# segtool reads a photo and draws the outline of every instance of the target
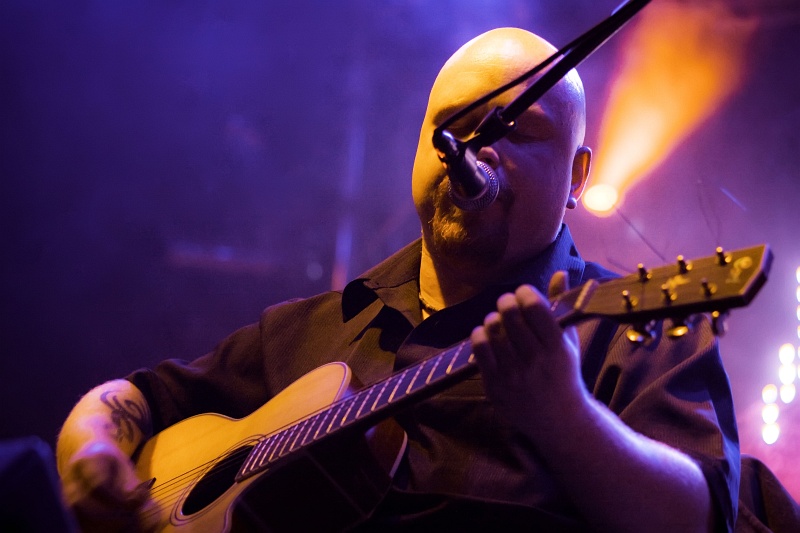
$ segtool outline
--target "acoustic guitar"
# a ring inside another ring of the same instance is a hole
[[[138,476],[152,482],[151,492],[161,530],[170,532],[247,531],[311,531],[340,530],[369,516],[387,490],[405,448],[405,435],[390,417],[403,407],[429,397],[479,371],[468,340],[365,388],[360,389],[346,363],[328,363],[303,376],[245,419],[232,419],[215,413],[194,416],[164,430],[147,441],[136,458]],[[765,282],[772,256],[766,245],[728,252],[718,248],[714,255],[690,261],[679,256],[677,264],[648,270],[640,264],[635,274],[601,283],[590,281],[557,297],[552,303],[552,310],[563,327],[591,318],[608,318],[634,325],[626,331],[630,342],[647,343],[656,320],[671,318],[672,326],[665,331],[676,338],[688,332],[688,316],[710,312],[715,332],[721,332],[726,310],[747,305]]]

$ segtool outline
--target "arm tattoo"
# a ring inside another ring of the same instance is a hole
[[[148,406],[144,403],[137,403],[132,400],[128,400],[120,401],[116,394],[119,391],[109,390],[101,394],[100,399],[102,403],[109,407],[111,420],[112,424],[108,425],[111,436],[119,442],[126,440],[133,443],[134,435],[134,424],[145,436],[149,431],[151,424],[150,414]]]

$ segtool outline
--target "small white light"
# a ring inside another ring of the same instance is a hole
[[[800,302],[800,286],[798,286],[796,293],[797,301]]]
[[[799,285],[800,283],[800,267],[799,265],[796,271],[796,278]]]
[[[792,383],[790,384],[786,384],[781,386],[780,391],[780,397],[783,402],[787,404],[791,403],[795,399],[796,393],[796,386]]]
[[[797,307],[797,318],[799,322],[800,320],[800,303]]]
[[[795,346],[789,343],[784,343],[779,349],[779,359],[782,364],[787,365],[792,363],[794,359],[795,355]]]
[[[762,429],[762,437],[765,443],[770,445],[775,443],[778,439],[780,434],[780,427],[776,424],[767,424]]]
[[[788,384],[793,383],[797,375],[797,367],[793,364],[783,364],[779,369],[779,380],[784,384]]]
[[[779,416],[779,409],[778,404],[772,403],[765,405],[762,409],[762,419],[765,424],[774,424],[777,420]]]
[[[767,384],[762,390],[762,399],[765,404],[773,404],[777,401],[778,395],[778,389],[776,385],[772,384]]]

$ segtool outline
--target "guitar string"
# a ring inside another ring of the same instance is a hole
[[[254,449],[265,442],[284,437],[292,430],[323,413],[339,409],[348,401],[356,405],[363,395],[363,400],[354,418],[359,420],[369,397],[369,393],[382,384],[378,395],[366,413],[374,412],[376,404],[387,385],[392,379],[396,379],[398,387],[412,370],[417,371],[407,387],[407,393],[409,393],[426,363],[434,363],[425,381],[427,385],[451,374],[453,365],[467,342],[462,342],[457,346],[438,355],[377,382],[372,386],[357,393],[320,409],[302,420],[290,423],[269,435],[256,439],[252,447],[235,451],[221,459],[216,457],[151,488],[151,495],[159,498],[154,507],[145,512],[145,516],[158,515],[178,501],[187,488],[197,479],[196,474],[214,464],[217,468],[212,469],[206,476],[218,477],[224,473],[227,466],[244,458],[245,462]],[[318,437],[319,428],[311,439],[307,441],[308,433],[300,441],[300,446],[296,447],[297,439],[287,449],[286,443],[277,455],[273,452],[268,459],[257,467],[260,469],[304,448],[323,437],[342,428],[346,425],[342,419],[338,427],[332,427],[334,420],[324,434]],[[451,356],[451,361],[443,375],[431,379],[434,371],[445,356]],[[386,403],[376,409],[380,409],[391,402],[391,396]],[[355,405],[351,405],[348,410],[349,413]]]
[[[174,503],[178,501],[187,488],[197,479],[195,475],[198,470],[202,470],[215,462],[219,458],[215,458],[207,462],[179,475],[166,482],[153,487],[151,494],[159,498],[154,507],[143,513],[145,516],[160,515],[162,511],[172,508]],[[354,400],[358,396],[352,396],[335,403],[300,421],[284,427],[268,436],[256,440],[256,444],[246,450],[234,451],[216,464],[222,468],[215,469],[208,473],[205,479],[210,479],[212,483],[215,477],[221,476],[228,465],[246,459],[256,446],[272,440],[280,440],[288,435],[291,430],[298,427],[304,422],[319,416],[322,412],[334,410],[335,405],[341,406],[347,400]],[[265,466],[301,449],[321,437],[314,436],[311,440],[307,440],[308,432],[298,448],[293,442],[287,450],[285,445],[277,455],[273,452],[270,456],[261,466]],[[282,445],[278,441],[277,446]]]
[[[290,430],[319,415],[323,411],[318,411],[299,421],[294,421],[270,434],[262,436],[251,441],[247,441],[242,442],[240,447],[245,447],[249,446],[249,442],[255,443],[246,449],[234,451],[220,460],[221,456],[215,457],[204,463],[202,463],[187,471],[179,474],[163,483],[155,485],[151,490],[151,494],[158,495],[166,490],[171,489],[174,484],[179,483],[185,478],[191,476],[194,480],[194,475],[214,464],[221,468],[216,471],[212,470],[208,475],[219,475],[220,471],[232,463],[240,460],[242,454],[249,455],[260,443],[278,440],[284,437]],[[285,457],[287,453],[283,453],[273,459],[272,457],[264,463],[265,465],[277,459]],[[295,448],[291,448],[288,453],[295,452]],[[331,404],[330,408],[338,404]],[[304,446],[309,443],[301,445]]]
[[[186,490],[198,479],[196,474],[215,462],[219,458],[215,458],[154,487],[151,491],[151,496],[158,497],[158,501],[154,500],[155,506],[142,513],[147,517],[161,514],[161,512],[172,508],[174,503],[178,501]],[[212,481],[224,473],[225,467],[246,457],[252,452],[252,448],[245,450],[235,451],[218,462],[216,466],[222,466],[222,468],[209,472],[205,478]],[[258,439],[258,443],[282,436],[290,428],[285,428],[271,435],[265,439]]]
[[[151,493],[154,497],[158,497],[157,507],[147,514],[159,514],[177,500],[196,478],[196,474],[215,463],[218,468],[211,470],[206,478],[213,482],[215,477],[219,477],[224,473],[227,466],[246,458],[252,453],[256,446],[263,445],[264,442],[277,441],[276,446],[281,447],[281,440],[292,441],[287,437],[293,429],[325,412],[333,411],[337,406],[341,407],[345,402],[350,401],[355,404],[360,398],[357,394],[328,406],[300,421],[292,423],[269,435],[256,440],[253,446],[245,450],[235,451],[221,460],[217,457],[152,488]],[[312,438],[308,438],[310,431],[300,440],[300,447],[297,446],[297,438],[290,445],[287,441],[280,450],[273,450],[268,459],[261,463],[260,468],[277,461],[319,439],[319,428]],[[324,421],[324,418],[313,423],[311,429],[320,422]],[[326,430],[323,435],[330,434]]]
[[[354,405],[349,406],[348,413],[361,399],[362,409],[369,395],[365,394],[357,395],[345,398],[301,420],[284,427],[271,434],[255,440],[255,444],[247,450],[247,456],[257,447],[275,440],[277,448],[271,451],[267,459],[261,461],[260,468],[285,457],[321,438],[319,434],[323,427],[317,428],[315,434],[309,438],[310,431],[326,419],[322,418],[314,422],[302,438],[298,435],[292,443],[289,433],[304,423],[319,417],[320,414],[333,412],[342,407],[348,402]],[[155,496],[159,496],[166,491],[172,489],[176,484],[180,485],[185,478],[189,477],[193,479],[198,472],[215,463],[219,468],[210,472],[210,476],[218,476],[230,463],[240,461],[245,449],[240,452],[235,452],[220,460],[216,457],[163,483],[154,486],[150,493]],[[325,430],[322,437],[346,425],[342,423],[337,427],[333,427],[329,430]],[[281,448],[281,440],[287,440]],[[403,374],[399,374],[394,377],[403,377]],[[181,485],[178,490],[184,490]],[[270,444],[266,444],[268,451]],[[370,412],[375,409],[370,408]]]
[[[642,242],[659,258],[662,263],[667,263],[666,257],[660,252],[656,248],[645,236],[627,216],[623,213],[619,207],[615,207],[614,212],[628,225],[631,230],[635,232]]]

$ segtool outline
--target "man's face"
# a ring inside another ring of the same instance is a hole
[[[560,227],[568,196],[573,186],[573,161],[582,133],[582,100],[578,86],[569,82],[561,82],[518,118],[515,130],[492,146],[481,149],[476,155],[496,170],[500,185],[500,192],[497,200],[485,210],[476,212],[461,211],[453,205],[447,193],[449,184],[446,173],[431,143],[433,130],[457,110],[531,68],[540,58],[529,56],[530,50],[490,42],[487,52],[457,54],[442,70],[432,90],[414,165],[412,187],[414,201],[422,224],[426,247],[433,256],[451,258],[480,266],[512,266],[537,254],[553,241]],[[507,92],[455,123],[448,130],[458,138],[468,138],[486,114],[496,106],[505,106],[526,88],[520,87]]]

